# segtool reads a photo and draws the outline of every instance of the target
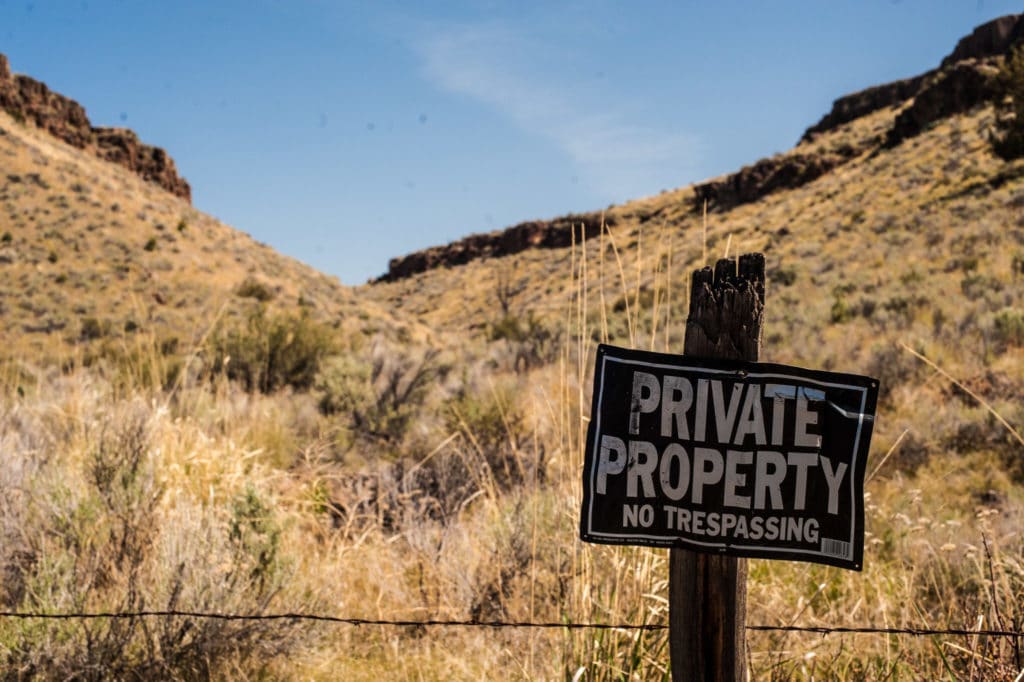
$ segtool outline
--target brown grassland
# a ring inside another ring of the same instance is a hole
[[[300,611],[345,617],[667,623],[666,551],[584,545],[576,534],[592,354],[599,340],[659,350],[681,348],[691,270],[726,254],[764,251],[769,275],[763,360],[877,376],[883,387],[868,469],[864,572],[800,563],[751,561],[748,624],[1024,629],[1024,161],[1002,161],[991,152],[992,106],[944,120],[893,149],[866,154],[811,183],[702,219],[687,187],[606,209],[615,226],[571,249],[539,250],[423,273],[407,280],[348,288],[276,253],[114,167],[102,164],[0,115],[0,342],[0,610],[43,613],[169,609],[259,614]],[[0,672],[4,678],[121,679],[668,679],[665,632],[361,626],[287,621],[225,621],[176,618],[84,621],[0,618]],[[749,632],[752,680],[1022,679],[1024,639]],[[898,112],[889,108],[855,121],[794,150],[827,149],[880,133]]]

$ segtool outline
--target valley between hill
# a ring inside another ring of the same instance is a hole
[[[184,610],[261,614],[303,612],[358,618],[665,623],[667,559],[664,550],[587,545],[578,541],[580,477],[594,351],[598,342],[673,351],[682,348],[690,271],[724,257],[757,250],[767,256],[768,285],[763,360],[876,376],[882,387],[866,486],[866,547],[863,573],[792,562],[751,561],[747,619],[750,624],[1021,629],[1024,606],[1024,161],[1004,161],[991,150],[1003,110],[997,78],[1023,31],[1021,17],[1006,17],[971,33],[932,72],[841,98],[793,149],[726,176],[582,215],[535,222],[395,259],[383,279],[350,289],[205,215],[152,180],[56,136],[32,116],[0,113],[0,453],[0,609],[24,612]],[[665,631],[354,627],[290,621],[226,621],[180,617],[89,622],[0,619],[0,671],[4,676],[166,678],[668,679]],[[1020,639],[748,633],[753,679],[1015,679],[1022,667]]]

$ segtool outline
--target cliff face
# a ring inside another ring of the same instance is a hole
[[[602,224],[611,224],[610,220],[603,223],[600,214],[569,215],[549,221],[528,221],[504,230],[472,235],[447,245],[433,247],[412,253],[405,256],[391,259],[387,273],[377,280],[384,282],[400,280],[435,268],[461,265],[477,259],[510,255],[532,248],[557,248],[571,246],[574,229],[578,240],[584,235],[588,238],[599,236]]]
[[[177,174],[175,163],[163,148],[142,144],[135,133],[128,129],[104,127],[92,128],[97,155],[106,160],[126,167],[148,181],[157,184],[173,194],[190,201],[191,191],[189,184]]]
[[[959,41],[951,54],[942,61],[940,68],[947,68],[961,61],[969,59],[982,59],[1004,55],[1024,37],[1024,14],[1016,14],[1001,17],[979,26],[970,34]]]
[[[103,159],[124,166],[149,181],[186,200],[191,201],[190,185],[178,175],[173,159],[162,149],[141,143],[135,133],[127,129],[96,127],[92,126],[83,107],[75,101],[51,90],[43,83],[27,76],[11,73],[7,58],[0,53],[0,107],[17,120],[30,123],[71,145],[91,152]]]
[[[844,124],[882,109],[900,104],[913,97],[920,89],[925,80],[932,72],[918,76],[872,87],[834,100],[832,108],[820,121],[806,130],[800,141],[812,141],[818,134],[835,129]]]

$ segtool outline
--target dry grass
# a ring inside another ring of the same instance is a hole
[[[0,330],[3,356],[29,360],[73,357],[73,348],[83,347],[79,361],[104,351],[99,347],[133,345],[135,334],[144,333],[192,346],[218,314],[229,318],[242,317],[255,299],[286,312],[305,309],[347,331],[403,329],[411,337],[424,337],[428,331],[413,322],[399,323],[390,312],[369,301],[358,301],[351,289],[194,209],[184,201],[118,167],[73,148],[0,112],[0,155],[5,169],[0,181],[0,308],[4,323]]]
[[[176,228],[184,208],[161,193],[2,119],[0,145],[20,179],[2,188],[15,259],[2,264],[3,343],[12,361],[0,363],[0,600],[4,608],[47,611],[169,607],[248,612],[307,610],[352,617],[666,622],[666,561],[663,550],[583,545],[576,536],[592,351],[599,340],[667,350],[682,348],[689,269],[725,252],[764,250],[770,267],[764,360],[874,374],[884,385],[869,467],[866,565],[862,574],[800,563],[753,561],[749,581],[749,623],[1021,629],[1024,618],[1024,454],[1010,430],[1024,427],[1024,351],[1014,330],[1024,291],[1024,183],[986,148],[991,110],[942,122],[891,152],[863,157],[807,186],[701,220],[683,189],[612,208],[617,227],[568,251],[535,251],[351,291],[339,289],[205,217],[189,213],[184,236]],[[0,667],[7,676],[356,679],[664,679],[668,676],[665,632],[233,625],[193,622],[59,623],[0,619]],[[749,633],[748,646],[753,679],[1014,679],[1024,664],[1011,639]],[[311,389],[251,393],[226,379],[214,319],[233,325],[258,304],[291,313],[307,290],[318,320],[332,325],[341,352],[325,362]],[[877,133],[894,112],[879,112],[816,141],[826,146]],[[67,322],[53,333],[24,331],[34,319]],[[97,338],[81,338],[84,317],[95,317]],[[170,305],[155,302],[153,291],[172,293]]]
[[[468,343],[461,357],[465,372],[447,378],[444,391],[422,396],[410,426],[399,440],[353,440],[350,412],[320,413],[316,393],[251,394],[223,378],[180,384],[171,395],[159,386],[116,387],[90,369],[44,377],[21,398],[11,389],[0,407],[0,439],[11,464],[4,469],[4,531],[5,607],[27,610],[114,609],[170,606],[240,612],[307,611],[366,618],[432,618],[663,623],[667,618],[667,562],[664,550],[583,545],[576,538],[589,366],[602,324],[632,332],[639,344],[658,347],[679,331],[656,311],[682,294],[667,283],[644,306],[626,267],[603,277],[604,296],[591,295],[595,266],[582,243],[567,266],[572,272],[558,360],[523,372],[493,354],[513,352],[500,341]],[[1019,475],[1007,466],[1005,430],[984,408],[950,393],[950,383],[899,351],[888,361],[910,360],[888,392],[872,457],[882,468],[869,483],[865,572],[857,573],[809,564],[752,561],[748,623],[767,624],[1018,628],[1024,616],[1024,546],[1019,531],[1024,504]],[[313,679],[668,678],[666,634],[628,631],[558,631],[269,625],[242,631],[196,623],[110,626],[0,621],[0,659],[8,670],[61,676],[90,664],[97,670],[179,677],[261,676]],[[1011,641],[979,638],[750,633],[748,642],[753,679],[1013,679],[1021,667]],[[454,502],[432,485],[454,470],[467,483]],[[924,352],[962,370],[971,360],[925,343]],[[1021,423],[1012,401],[990,399],[1010,423]],[[408,513],[431,499],[446,508],[447,514]],[[631,299],[631,320],[611,307],[621,296]],[[884,464],[880,459],[905,429],[911,429]],[[125,558],[117,553],[125,537],[137,538]]]

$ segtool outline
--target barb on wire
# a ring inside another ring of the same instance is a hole
[[[641,624],[623,623],[606,623],[509,621],[445,620],[436,619],[418,620],[355,618],[306,613],[237,614],[229,613],[175,610],[142,610],[129,612],[84,612],[52,613],[0,611],[0,618],[69,620],[74,619],[126,619],[179,617],[245,621],[268,620],[326,622],[362,626],[425,627],[429,626],[456,627],[629,630],[655,631],[668,629],[669,625],[660,623]],[[841,626],[747,625],[746,629],[754,631],[777,631],[822,634],[874,634],[920,636],[980,636],[1024,638],[1024,631],[953,628],[905,628],[862,626]]]

